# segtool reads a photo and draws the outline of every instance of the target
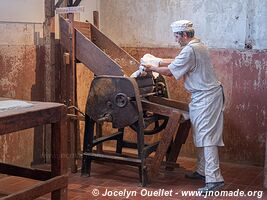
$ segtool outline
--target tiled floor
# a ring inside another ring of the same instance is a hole
[[[79,173],[73,174],[69,173],[68,199],[75,200],[84,200],[95,199],[99,200],[103,199],[143,199],[141,200],[154,199],[158,200],[165,199],[171,200],[178,199],[227,199],[240,199],[244,200],[259,199],[267,199],[267,190],[263,190],[263,167],[259,167],[226,163],[221,163],[222,172],[226,183],[222,190],[227,191],[232,195],[232,197],[216,194],[207,198],[204,196],[200,197],[192,196],[182,197],[182,191],[194,191],[205,184],[201,181],[189,180],[184,177],[184,173],[195,168],[195,161],[187,158],[179,158],[178,162],[181,168],[177,168],[173,171],[165,171],[163,166],[158,177],[151,182],[148,186],[143,188],[139,186],[138,172],[137,168],[123,165],[93,163],[91,177],[81,177]],[[38,181],[10,176],[2,176],[0,179],[0,193],[8,193],[17,191],[35,184]],[[43,200],[50,199],[50,195],[48,194],[37,199]],[[241,191],[245,193],[246,197],[234,196]],[[112,194],[112,196],[103,196],[108,190],[108,194]],[[251,196],[252,192],[256,192],[254,196]],[[127,198],[127,192],[130,196]],[[122,196],[113,196],[120,194]]]

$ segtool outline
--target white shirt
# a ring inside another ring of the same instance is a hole
[[[201,43],[199,39],[193,39],[184,47],[180,53],[168,67],[175,78],[179,79],[184,75],[185,87],[189,92],[194,93],[199,91],[203,91],[210,90],[217,87],[221,84],[217,79],[213,71],[212,66],[207,47],[202,43]]]
[[[221,83],[217,79],[213,70],[207,47],[197,39],[193,39],[186,45],[175,59],[168,67],[175,78],[178,79],[184,77],[185,88],[192,93],[191,101],[189,105],[189,113],[193,132],[194,142],[197,147],[210,146],[222,146],[224,145],[222,137],[223,125],[223,108],[224,104],[222,88],[220,87]]]

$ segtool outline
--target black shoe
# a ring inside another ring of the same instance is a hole
[[[200,174],[196,171],[192,173],[186,173],[185,176],[186,178],[191,179],[200,180],[204,180],[205,182],[205,176],[204,176]]]
[[[201,194],[205,194],[209,192],[210,191],[216,191],[220,189],[224,186],[224,181],[220,182],[214,182],[206,183],[205,187],[201,188],[198,189],[199,192],[201,192]]]

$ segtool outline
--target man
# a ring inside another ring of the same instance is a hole
[[[223,89],[220,82],[217,79],[214,73],[207,47],[197,38],[194,35],[193,23],[187,20],[180,20],[172,23],[171,26],[173,32],[176,40],[183,48],[178,56],[174,59],[158,59],[157,64],[146,63],[142,63],[146,72],[153,71],[168,76],[174,76],[177,80],[183,77],[185,87],[191,94],[191,101],[189,105],[189,114],[192,125],[194,143],[197,148],[198,146],[198,158],[196,171],[190,174],[186,174],[186,178],[205,180],[206,183],[204,187],[197,189],[203,193],[210,191],[216,190],[224,185],[224,180],[221,174],[219,166],[218,146],[224,146],[222,137],[223,123],[223,114],[224,100]]]

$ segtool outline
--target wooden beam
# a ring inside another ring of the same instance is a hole
[[[44,104],[36,105],[36,106],[23,109],[20,110],[25,111],[24,113],[15,114],[16,110],[13,111],[14,113],[13,117],[10,113],[7,117],[7,112],[2,112],[0,115],[1,116],[0,127],[1,132],[0,135],[2,135],[20,130],[29,128],[34,127],[45,124],[58,121],[61,117],[61,110],[62,108],[60,106],[56,107],[52,103],[52,105],[48,103],[42,103]],[[11,113],[12,111],[8,112]],[[16,124],[16,126],[13,125]]]
[[[179,123],[181,113],[180,113],[175,110],[170,114],[169,118],[168,123],[165,129],[164,128],[163,136],[161,139],[152,162],[149,173],[149,178],[152,179],[156,176],[159,171],[160,167],[164,157],[165,156],[170,145],[172,141],[174,134],[178,131],[179,125],[178,121]]]
[[[68,7],[73,6],[73,0],[67,0],[67,5]]]
[[[0,163],[0,167],[1,171],[0,172],[4,174],[12,175],[13,176],[18,176],[33,179],[42,181],[47,180],[51,178],[52,178],[51,173],[50,171],[37,169],[33,169],[17,166],[12,165],[10,164]]]
[[[134,58],[115,43],[97,28],[93,25],[91,23],[91,32],[92,42],[100,49],[108,55],[109,59],[115,61],[123,70],[125,75],[129,76],[139,68],[140,63]]]
[[[58,1],[55,6],[56,8],[60,7],[60,5],[65,1],[63,0],[58,0]]]
[[[34,185],[26,189],[9,195],[1,198],[1,200],[21,200],[30,199],[28,200],[35,199],[43,195],[50,192],[51,191],[55,191],[63,187],[65,187],[67,190],[67,180],[68,178],[65,174],[64,176],[62,175],[46,181]]]
[[[73,4],[72,6],[78,6],[80,4],[81,0],[76,0]]]
[[[69,24],[63,17],[59,17],[60,34],[60,44],[63,46],[65,50],[70,51],[70,46],[69,31]]]
[[[94,74],[99,75],[108,75],[123,76],[124,74],[121,69],[119,65],[115,63],[112,59],[109,58],[107,54],[106,54],[100,49],[95,45],[79,31],[76,31],[76,56],[78,60],[79,60],[89,68]]]
[[[93,11],[93,23],[95,27],[99,28],[99,12],[97,11]]]

